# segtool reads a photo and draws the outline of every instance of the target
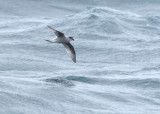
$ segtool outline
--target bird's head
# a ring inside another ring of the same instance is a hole
[[[74,41],[73,37],[69,37],[69,39]]]

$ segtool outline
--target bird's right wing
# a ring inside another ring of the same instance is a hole
[[[74,63],[75,62],[76,64],[76,54],[73,46],[69,43],[63,43],[63,44],[66,49],[66,50],[72,59]]]
[[[57,37],[63,37],[65,35],[63,33],[54,29],[49,26],[48,26],[55,34]]]

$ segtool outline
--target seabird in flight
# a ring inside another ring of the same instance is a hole
[[[76,54],[74,48],[70,43],[70,41],[73,41],[71,40],[75,41],[74,40],[73,37],[65,37],[65,35],[61,32],[54,29],[49,26],[48,26],[55,34],[57,37],[56,39],[50,40],[45,40],[52,43],[59,43],[63,44],[63,45],[66,49],[66,50],[70,56],[74,63],[75,62],[76,64]]]

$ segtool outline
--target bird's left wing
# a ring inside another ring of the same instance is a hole
[[[65,35],[61,32],[56,30],[49,26],[48,26],[55,34],[57,37],[63,37]]]
[[[63,44],[66,49],[66,50],[72,59],[74,63],[75,62],[76,64],[76,54],[73,46],[69,43],[63,43]]]

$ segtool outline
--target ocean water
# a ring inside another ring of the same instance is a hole
[[[158,0],[102,0],[60,0],[0,0],[0,88],[0,114],[83,114],[106,114],[110,113],[121,114],[160,114],[160,24],[160,1]],[[72,44],[75,48],[77,56],[77,63],[72,62],[63,46],[59,44],[52,44],[45,42],[45,39],[51,39],[57,37],[48,29],[47,24],[58,30],[63,32],[67,36],[73,36],[75,40]]]

